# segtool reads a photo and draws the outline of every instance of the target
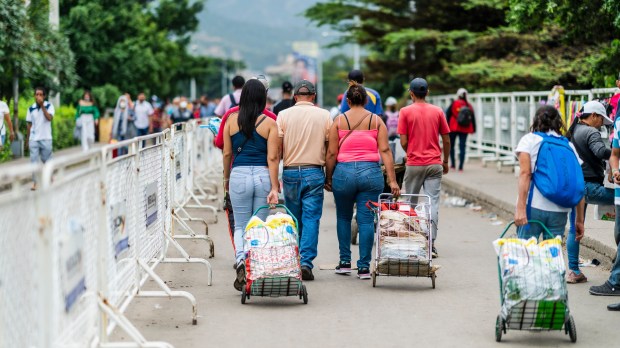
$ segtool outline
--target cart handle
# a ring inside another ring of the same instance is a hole
[[[295,223],[295,225],[298,229],[299,226],[297,218],[294,215],[285,205],[281,204],[267,204],[269,205],[265,205],[261,206],[254,211],[253,216],[257,215],[258,212],[264,209],[272,209],[281,208],[283,209],[291,216]]]
[[[549,230],[541,221],[537,220],[528,220],[528,224],[535,223],[540,225],[543,229],[543,233],[547,235],[550,239],[555,237]],[[513,219],[512,221],[510,221],[501,234],[499,238],[503,238],[506,233],[515,222]]]

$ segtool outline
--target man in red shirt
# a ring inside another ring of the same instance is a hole
[[[402,147],[407,151],[407,166],[404,179],[404,189],[407,194],[418,194],[424,185],[424,192],[431,197],[432,226],[433,257],[437,257],[437,252],[434,243],[437,233],[439,200],[440,196],[442,175],[447,174],[449,170],[448,163],[450,148],[449,127],[442,109],[425,101],[428,91],[428,85],[425,79],[416,78],[411,81],[409,92],[414,104],[405,107],[400,110],[398,130]],[[441,135],[443,146],[443,150],[438,142]]]

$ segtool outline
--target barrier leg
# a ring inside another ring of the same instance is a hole
[[[185,218],[180,217],[175,209],[172,214],[173,220],[177,222],[181,227],[189,235],[184,235],[174,234],[173,238],[178,239],[196,239],[205,240],[209,245],[210,254],[210,258],[214,257],[214,250],[215,250],[213,241],[208,235],[208,224],[203,219]],[[186,221],[190,221],[201,222],[205,224],[205,235],[197,235],[192,228],[188,225]]]
[[[166,234],[167,239],[175,248],[182,256],[182,258],[170,258],[166,257],[160,262],[165,263],[199,263],[204,264],[207,268],[208,282],[208,286],[212,286],[212,267],[209,262],[205,259],[201,258],[197,258],[191,257],[179,243],[170,235]]]
[[[141,291],[136,295],[139,297],[180,297],[184,298],[188,300],[192,306],[192,324],[197,326],[197,304],[195,298],[191,293],[184,291],[174,291],[169,288],[164,282],[143,260],[139,259],[138,262],[141,267],[159,286],[163,291]]]

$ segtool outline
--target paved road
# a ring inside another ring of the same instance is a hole
[[[198,265],[162,265],[156,270],[173,288],[192,292],[198,298],[200,318],[197,326],[191,326],[190,309],[183,299],[138,299],[129,307],[128,316],[148,339],[168,341],[178,347],[227,347],[231,346],[270,347],[497,347],[494,337],[495,318],[499,310],[499,295],[495,255],[491,243],[503,227],[494,225],[480,213],[463,208],[442,207],[438,246],[440,257],[436,262],[442,266],[438,274],[436,290],[431,289],[430,278],[378,278],[378,288],[372,288],[371,281],[362,281],[353,276],[339,276],[330,271],[315,269],[316,281],[308,282],[309,304],[305,305],[295,297],[274,299],[266,298],[252,298],[247,305],[241,305],[239,293],[233,289],[233,255],[223,213],[218,224],[209,227],[216,244],[216,258],[211,260],[214,268],[214,282],[212,287],[206,286],[206,272]],[[576,321],[579,347],[613,346],[620,341],[620,331],[616,328],[620,314],[606,311],[605,306],[615,299],[588,295],[588,285],[602,283],[607,278],[607,270],[586,268],[590,283],[569,286],[570,306]],[[328,194],[324,208],[317,265],[335,263],[338,259],[335,229],[335,209],[332,198]],[[508,347],[553,347],[570,345],[569,338],[562,333],[536,333],[509,331],[501,345]],[[184,245],[204,258],[207,249],[190,241]]]

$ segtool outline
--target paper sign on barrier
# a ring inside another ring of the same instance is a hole
[[[146,214],[146,225],[147,227],[154,223],[157,219],[158,209],[157,203],[158,187],[158,182],[156,181],[146,186],[145,191],[145,198],[147,203]]]
[[[84,235],[85,231],[83,225],[75,219],[70,219],[68,229],[62,236],[59,243],[60,267],[60,273],[63,296],[65,300],[65,311],[69,312],[82,293],[86,290],[85,284],[84,261]]]
[[[113,204],[110,206],[111,212],[111,216],[113,217],[112,224],[112,230],[111,228],[115,252],[115,256],[116,260],[124,258],[126,254],[125,250],[126,250],[130,247],[128,235],[126,231],[126,205],[125,201]]]

